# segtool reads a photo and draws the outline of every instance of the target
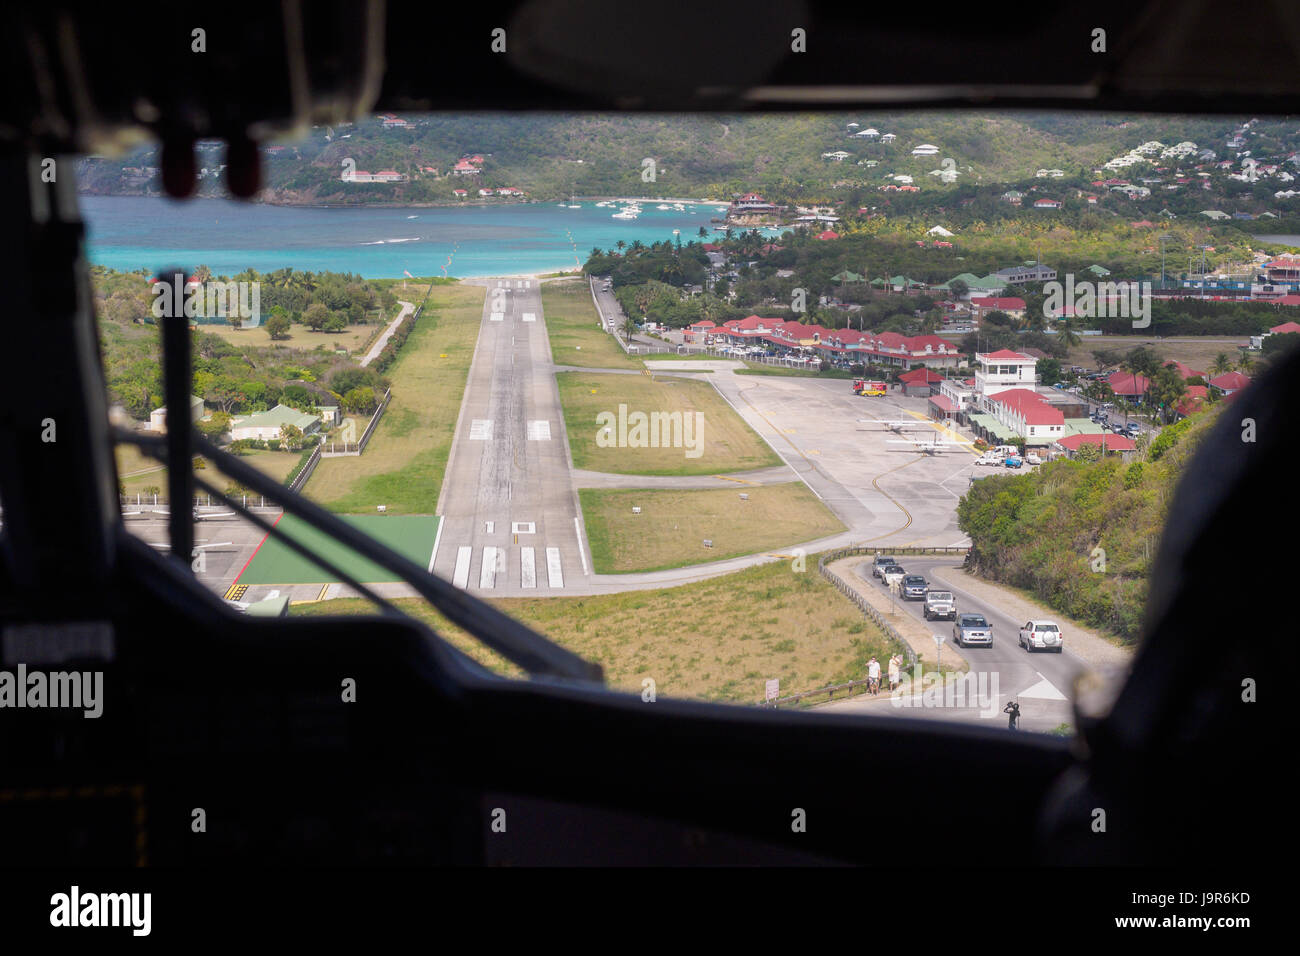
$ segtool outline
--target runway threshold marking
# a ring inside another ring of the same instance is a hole
[[[494,588],[499,573],[504,571],[505,549],[493,546],[485,546],[482,550],[482,560],[480,570],[480,589],[490,589]]]
[[[546,551],[548,582],[549,587],[560,590],[564,585],[559,548],[549,546]]]
[[[247,569],[262,546],[270,536],[269,531],[259,543],[241,569],[232,583],[232,588]],[[284,514],[283,510],[272,523],[273,528],[280,521]]]
[[[530,589],[536,588],[536,579],[535,556],[534,547],[521,547],[520,557],[521,563],[521,587]]]
[[[453,585],[464,590],[468,585],[468,579],[472,554],[472,548],[468,546],[462,546],[458,549],[453,578]]]

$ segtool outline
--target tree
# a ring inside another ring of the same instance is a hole
[[[1254,362],[1249,353],[1243,350],[1236,364],[1237,369],[1247,375],[1254,367]]]
[[[281,438],[281,445],[286,450],[294,450],[301,447],[303,436],[303,432],[298,427],[291,424],[286,424],[281,426],[280,432]]]
[[[360,386],[349,390],[342,396],[342,404],[346,411],[362,413],[372,411],[377,403],[373,388],[366,386]]]
[[[342,331],[346,328],[347,320],[343,314],[339,312],[334,312],[328,316],[323,326],[323,331],[330,332],[337,332]]]
[[[1162,423],[1166,421],[1168,413],[1173,410],[1186,394],[1186,384],[1175,367],[1160,367],[1151,379],[1148,391],[1149,401],[1155,403],[1160,413]]]
[[[1215,357],[1211,370],[1215,376],[1224,374],[1232,370],[1233,365],[1232,361],[1227,354],[1221,352]]]
[[[1080,336],[1075,332],[1068,321],[1062,321],[1059,325],[1058,342],[1067,349],[1077,346],[1081,340]]]
[[[950,282],[948,287],[951,298],[956,299],[963,299],[969,292],[969,286],[963,279],[955,279]]]
[[[314,302],[303,312],[303,323],[315,332],[323,329],[330,318],[330,312],[323,303]]]
[[[221,411],[212,412],[210,417],[197,423],[197,430],[210,440],[217,440],[229,430],[232,418],[228,413]]]
[[[283,314],[273,314],[267,321],[265,327],[272,341],[289,338],[290,322],[287,316]]]
[[[1041,384],[1051,386],[1061,381],[1061,365],[1059,360],[1052,358],[1038,360],[1036,364],[1036,372],[1040,378]]]

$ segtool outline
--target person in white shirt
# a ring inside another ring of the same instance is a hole
[[[888,672],[889,682],[891,691],[895,690],[901,682],[901,658],[897,655],[890,657]]]
[[[869,689],[873,695],[878,694],[881,674],[881,667],[877,659],[873,656],[869,661],[868,668]]]

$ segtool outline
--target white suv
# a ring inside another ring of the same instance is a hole
[[[1062,652],[1063,642],[1063,635],[1059,627],[1055,622],[1048,620],[1031,620],[1019,629],[1019,644],[1029,652],[1036,650],[1051,650],[1057,653]]]

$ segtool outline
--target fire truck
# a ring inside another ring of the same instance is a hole
[[[853,385],[854,394],[861,396],[884,396],[887,392],[887,384],[881,381],[863,380],[854,380]]]

